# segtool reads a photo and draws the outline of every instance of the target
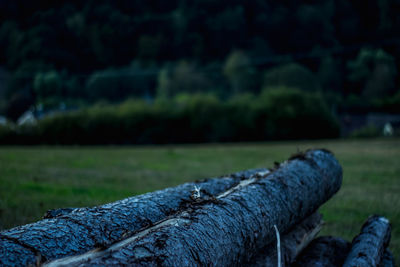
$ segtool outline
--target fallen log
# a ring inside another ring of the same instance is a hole
[[[378,266],[381,267],[393,267],[397,266],[395,264],[394,258],[392,254],[389,249],[386,249],[384,253],[383,258],[381,262]]]
[[[268,169],[257,169],[236,173],[227,177],[217,178],[191,183],[186,183],[179,186],[137,196],[96,207],[88,208],[69,208],[49,211],[45,216],[44,220],[0,232],[0,266],[26,266],[62,257],[80,254],[96,248],[102,248],[110,246],[114,242],[121,240],[142,228],[149,226],[181,210],[183,206],[193,198],[193,193],[200,194],[205,199],[210,198],[233,187],[243,180],[258,174],[265,174]],[[197,188],[197,192],[192,191]]]
[[[180,213],[163,220],[152,226],[137,232],[128,238],[103,250],[95,250],[78,256],[61,259],[50,262],[45,266],[106,266],[137,265],[192,266],[190,265],[221,266],[240,265],[250,261],[262,247],[275,240],[274,226],[278,227],[280,232],[285,232],[311,214],[321,205],[340,189],[342,178],[342,170],[339,164],[332,154],[324,150],[313,150],[293,157],[271,173],[259,178],[255,178],[241,182],[237,187],[219,195],[214,200],[195,201]]]
[[[328,236],[323,236],[325,237],[320,237],[312,241],[308,247],[297,257],[295,261],[291,266],[294,267],[315,267],[319,266],[328,267],[340,267],[342,266],[351,247],[350,243],[346,241],[341,238]]]
[[[290,229],[288,233],[282,235],[280,240],[281,258],[282,267],[286,266],[290,266],[303,249],[314,239],[321,229],[322,225],[322,216],[317,212],[316,212],[291,229]],[[245,265],[250,266],[278,266],[278,258],[277,247],[274,241],[273,243],[259,251],[254,259],[252,259],[250,263]]]
[[[351,267],[378,266],[382,260],[385,250],[390,242],[391,228],[389,221],[385,218],[380,216],[375,215],[368,218],[362,227],[360,234],[355,237],[352,242],[352,247],[349,253],[343,266],[346,267]]]

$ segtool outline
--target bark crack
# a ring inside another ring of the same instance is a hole
[[[36,248],[22,242],[18,239],[13,237],[7,236],[0,233],[0,238],[5,239],[14,243],[28,250],[33,253],[38,260],[37,264],[39,265],[44,262],[47,261],[46,257],[43,256],[40,251],[36,249]]]
[[[61,217],[65,220],[69,221],[78,225],[81,226],[87,230],[89,235],[87,236],[93,241],[94,241],[96,247],[104,248],[105,245],[106,247],[106,244],[101,244],[99,243],[97,238],[92,234],[92,228],[91,228],[83,223],[70,217]]]

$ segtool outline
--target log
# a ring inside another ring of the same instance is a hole
[[[241,182],[237,187],[219,195],[214,200],[196,201],[181,212],[152,226],[142,230],[104,250],[95,250],[78,256],[61,259],[50,262],[44,266],[102,266],[139,265],[154,266],[158,265],[169,266],[238,266],[250,261],[262,247],[276,240],[274,226],[277,226],[280,232],[286,232],[312,213],[339,190],[342,179],[342,168],[331,153],[324,150],[313,150],[295,156],[275,170],[269,174]]]
[[[360,234],[355,237],[352,242],[352,247],[349,253],[343,266],[346,267],[351,267],[378,266],[382,260],[385,250],[390,242],[391,228],[389,221],[385,218],[380,216],[375,215],[370,217],[369,217],[362,227]]]
[[[312,241],[308,247],[297,257],[295,261],[291,266],[294,267],[340,267],[342,266],[351,247],[350,243],[338,237],[324,236],[316,239]]]
[[[244,179],[248,179],[254,175],[267,173],[268,169],[256,169],[236,173],[226,177],[210,179],[181,185],[154,192],[132,197],[112,203],[90,208],[70,208],[48,211],[44,220],[0,232],[0,266],[26,266],[62,257],[81,254],[93,249],[107,247],[144,227],[150,226],[172,214],[176,213],[192,200],[193,189],[197,188],[203,199],[211,198],[215,195],[225,191],[234,186]]]
[[[281,240],[281,259],[282,267],[290,265],[301,252],[315,237],[319,232],[322,226],[322,216],[317,212],[310,216],[305,219],[299,224],[290,229],[288,233],[282,235]],[[277,247],[275,243],[274,243],[262,249],[258,254],[250,263],[245,265],[252,266],[278,266],[277,264],[278,258]]]
[[[379,267],[394,267],[396,266],[394,258],[390,250],[387,248],[384,253],[383,258],[380,264],[379,263]]]

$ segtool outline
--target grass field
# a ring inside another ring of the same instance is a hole
[[[340,192],[321,208],[326,223],[322,235],[335,235],[350,240],[358,233],[363,222],[370,214],[380,214],[389,218],[393,227],[391,247],[396,259],[400,261],[400,139],[350,140],[283,142],[252,144],[200,145],[172,146],[120,147],[0,147],[0,230],[27,223],[40,219],[46,210],[53,208],[96,205],[201,178],[217,176],[249,168],[264,167],[271,167],[274,161],[283,161],[296,151],[311,148],[327,148],[334,152],[344,169],[344,180]]]

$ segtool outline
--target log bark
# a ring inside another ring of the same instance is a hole
[[[179,211],[192,200],[194,188],[200,188],[199,192],[203,199],[211,198],[215,195],[225,191],[242,181],[260,173],[264,174],[268,169],[256,169],[236,173],[229,176],[184,184],[179,186],[129,198],[97,207],[87,208],[69,208],[50,211],[45,215],[46,219],[33,223],[0,232],[0,266],[23,266],[36,264],[38,260],[42,262],[62,257],[80,254],[96,248],[105,248],[142,228],[147,227]]]
[[[362,227],[360,234],[353,239],[351,251],[347,257],[343,267],[351,267],[378,266],[382,260],[385,250],[390,242],[391,228],[389,221],[385,218],[377,215],[369,217]]]
[[[195,201],[180,213],[141,231],[118,243],[102,251],[92,251],[82,255],[58,260],[49,263],[45,266],[118,266],[122,265],[171,266],[237,266],[250,261],[260,249],[270,242],[275,240],[274,224],[278,227],[280,232],[285,232],[311,214],[334,194],[339,190],[342,179],[342,170],[339,164],[332,154],[323,150],[312,150],[292,158],[268,175],[262,177],[244,181],[234,189],[217,196],[215,200]]]
[[[323,236],[325,237],[320,237],[312,241],[310,245],[297,257],[295,261],[291,266],[294,267],[340,267],[342,266],[351,247],[350,243],[346,241],[341,238],[328,236]]]
[[[396,266],[394,258],[392,254],[389,249],[386,249],[384,253],[383,258],[380,264],[379,263],[379,267],[394,267]]]
[[[290,229],[288,233],[281,235],[281,259],[282,267],[289,266],[301,252],[315,237],[319,232],[322,226],[322,216],[317,212],[310,216],[305,219],[299,224]],[[245,265],[256,267],[257,266],[277,266],[277,261],[278,257],[277,252],[277,247],[274,241],[272,244],[264,248],[256,254],[258,255],[249,263]]]

